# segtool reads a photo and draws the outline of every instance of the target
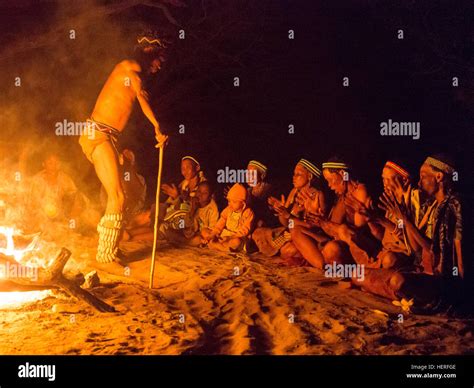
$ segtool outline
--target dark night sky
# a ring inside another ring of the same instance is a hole
[[[198,112],[175,107],[176,117],[167,117],[171,129],[179,122],[189,123],[191,134],[174,136],[167,152],[171,161],[188,152],[195,152],[211,171],[225,166],[242,167],[249,158],[258,158],[268,163],[277,177],[287,179],[296,161],[303,156],[320,163],[336,152],[350,160],[361,177],[370,180],[379,176],[380,168],[386,159],[394,157],[404,159],[415,172],[427,154],[433,151],[445,151],[462,158],[470,120],[464,106],[455,98],[449,74],[420,74],[424,69],[414,71],[409,58],[418,54],[417,39],[410,37],[410,30],[405,30],[405,40],[401,41],[396,38],[396,30],[387,28],[382,21],[368,15],[367,10],[344,10],[317,8],[300,2],[298,7],[291,6],[281,7],[278,23],[268,26],[260,42],[249,54],[244,68],[230,68],[220,74],[218,91],[209,85],[209,92],[203,97],[210,104]],[[380,122],[390,118],[400,121],[421,121],[421,139],[384,137],[379,136]],[[288,41],[286,37],[288,28],[294,28],[296,36],[295,41]],[[232,79],[236,74],[241,77],[241,87],[232,87]],[[342,85],[342,76],[350,76],[350,87],[345,89]],[[287,134],[289,123],[295,124],[295,135]]]
[[[459,91],[451,86],[452,76],[459,76],[462,91],[473,79],[473,72],[458,63],[472,59],[473,33],[467,18],[469,1],[447,2],[419,2],[421,9],[429,9],[427,13],[367,0],[330,3],[325,1],[259,1],[257,6],[245,1],[233,2],[235,19],[241,24],[234,28],[226,12],[208,15],[209,20],[194,33],[206,39],[217,31],[221,38],[214,49],[233,55],[245,48],[239,63],[214,58],[211,51],[202,50],[191,40],[175,43],[168,63],[154,86],[154,104],[164,129],[171,138],[165,153],[165,180],[179,181],[179,161],[182,155],[193,154],[199,158],[211,180],[218,168],[244,168],[248,160],[255,158],[268,164],[274,178],[289,188],[293,166],[300,157],[305,157],[319,164],[334,153],[345,157],[353,166],[358,176],[376,191],[380,189],[379,175],[384,162],[390,158],[400,158],[416,173],[420,164],[429,153],[440,151],[451,153],[458,161],[461,177],[468,176],[467,159],[472,150],[472,99],[460,98]],[[39,48],[4,61],[4,69],[18,68],[30,69],[41,56],[50,58],[49,69],[54,69],[55,76],[51,90],[50,79],[32,92],[40,109],[36,114],[36,131],[47,137],[52,124],[69,116],[64,101],[82,100],[81,108],[72,115],[78,120],[87,118],[113,62],[122,52],[114,49],[114,42],[107,42],[91,68],[80,66],[89,45],[83,42],[83,53],[77,53],[72,45],[59,64],[54,47]],[[156,157],[151,126],[136,108],[121,143],[137,151],[138,161],[149,185],[151,199],[156,173]],[[43,30],[52,14],[43,6],[36,9],[6,9],[2,16],[2,43],[10,36],[23,37],[30,31]],[[396,121],[421,121],[421,139],[379,136],[380,122],[390,118]],[[131,22],[164,23],[163,16],[142,6],[109,16],[111,21],[132,32]],[[53,139],[60,147],[73,144],[73,149],[67,148],[67,156],[75,158],[71,168],[80,170],[80,176],[95,179],[91,168],[72,139]],[[190,2],[188,8],[172,10],[176,19],[191,23],[201,2]],[[30,110],[20,92],[11,88],[2,95],[8,102],[23,106],[25,116]],[[440,60],[440,54],[446,48],[460,60]],[[189,90],[183,86],[191,77],[200,81]],[[295,29],[295,40],[287,40],[288,29]],[[350,76],[350,87],[342,87],[343,76]],[[186,124],[186,135],[178,135],[178,126]],[[232,84],[234,76],[239,76],[241,85],[237,89]],[[288,134],[288,124],[295,124],[295,135]],[[404,40],[397,39],[398,28],[404,29]],[[72,87],[55,92],[59,84]],[[439,37],[439,45],[432,44],[432,36]],[[229,2],[212,2],[225,8]],[[461,179],[461,187],[467,187],[467,182]],[[74,73],[69,67],[81,69]]]

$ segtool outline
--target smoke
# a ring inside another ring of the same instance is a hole
[[[97,193],[98,184],[91,165],[83,155],[76,136],[57,136],[55,132],[56,123],[65,121],[72,122],[83,122],[89,117],[101,88],[115,64],[129,55],[134,44],[137,33],[148,27],[135,16],[133,22],[129,20],[133,6],[110,4],[92,0],[77,2],[65,2],[59,1],[26,8],[5,9],[2,16],[0,60],[0,81],[3,87],[0,96],[0,162],[3,169],[14,169],[21,163],[22,173],[29,177],[40,169],[44,154],[53,149],[62,159],[65,170],[71,174],[78,185],[90,195]]]
[[[136,11],[136,2],[115,3],[87,0],[79,2],[67,2],[59,1],[36,4],[29,2],[18,3],[10,8],[0,3],[0,116],[0,224],[11,225],[26,230],[34,224],[42,224],[31,214],[27,214],[27,203],[30,199],[32,178],[43,168],[42,164],[47,154],[54,153],[60,157],[63,171],[67,173],[91,204],[99,203],[100,183],[96,177],[93,167],[83,154],[78,142],[78,136],[56,135],[57,123],[70,122],[74,123],[83,122],[90,116],[102,86],[115,65],[130,55],[136,42],[137,33],[150,27]],[[62,236],[70,238],[70,233],[57,231],[62,225],[52,222],[42,230],[49,230],[57,241]],[[88,215],[91,225],[98,214]],[[158,17],[153,23],[161,22]]]

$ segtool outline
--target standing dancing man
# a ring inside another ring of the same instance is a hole
[[[138,37],[138,44],[135,50],[135,59],[126,59],[117,64],[108,78],[100,93],[91,116],[87,121],[94,131],[92,136],[85,132],[80,138],[79,142],[85,155],[94,165],[97,176],[103,185],[107,194],[107,203],[105,213],[97,227],[99,238],[96,258],[98,262],[107,263],[117,261],[118,244],[123,225],[123,215],[124,193],[120,182],[118,152],[116,146],[118,137],[126,125],[130,116],[135,99],[137,99],[144,114],[153,125],[158,143],[157,147],[163,147],[168,137],[161,132],[159,124],[149,104],[149,96],[144,87],[145,79],[155,75],[161,68],[164,58],[165,42],[154,36],[148,35]]]

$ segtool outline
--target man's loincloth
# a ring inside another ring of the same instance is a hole
[[[110,142],[118,155],[117,145],[118,139],[120,132],[116,129],[106,124],[101,123],[96,121],[91,118],[87,120],[88,125],[91,125],[93,129],[92,136],[90,136],[91,131],[86,131],[81,135],[79,139],[79,143],[84,153],[90,162],[91,161],[93,164],[92,155],[96,147],[105,142]]]

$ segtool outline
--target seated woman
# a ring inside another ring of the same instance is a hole
[[[383,215],[373,209],[367,208],[362,204],[354,203],[354,206],[358,206],[359,211],[367,216],[369,220],[369,226],[373,235],[381,241],[382,245],[381,250],[377,253],[376,257],[371,257],[353,241],[349,241],[350,250],[355,261],[368,267],[379,268],[407,269],[412,268],[416,265],[417,257],[417,252],[413,250],[408,242],[408,237],[402,222],[391,213],[387,212]],[[403,202],[408,210],[412,221],[418,226],[420,221],[420,191],[411,187],[409,172],[398,163],[391,161],[387,161],[382,171],[382,178],[385,195],[394,195],[398,202]]]
[[[219,213],[217,205],[213,198],[213,192],[210,184],[207,180],[203,182],[199,183],[196,195],[191,200],[191,208],[185,219],[185,223],[186,227],[183,231],[179,230],[169,230],[166,236],[170,242],[186,245],[195,246],[201,245],[206,235],[207,237],[216,225],[219,218]]]
[[[191,204],[196,195],[199,184],[206,181],[206,179],[201,169],[199,162],[192,156],[184,156],[181,161],[181,173],[185,179],[178,186],[166,184],[162,184],[162,191],[169,196],[165,203],[160,203],[160,216],[159,239],[175,239],[177,236],[184,237],[183,233],[189,222],[189,213],[191,209]],[[153,241],[153,222],[155,210],[153,205],[152,208],[138,212],[134,216],[127,224],[123,239],[125,241],[131,240],[136,241]]]
[[[160,205],[160,219],[163,213],[163,219],[160,226],[160,236],[166,238],[166,233],[170,230],[178,230],[183,231],[185,227],[185,223],[187,215],[191,208],[191,200],[196,194],[199,183],[207,180],[204,175],[199,162],[193,156],[184,156],[181,161],[181,173],[184,179],[177,187],[175,184],[166,184],[162,185],[162,191],[169,196],[165,203]]]
[[[363,246],[365,251],[374,252],[379,248],[376,240],[372,235],[368,226],[368,218],[353,204],[363,204],[366,208],[370,207],[371,199],[365,186],[351,177],[348,165],[344,162],[337,158],[333,158],[323,164],[323,174],[331,190],[335,192],[337,198],[327,218],[319,214],[309,214],[305,224],[296,225],[291,231],[292,239],[295,246],[312,266],[323,269],[325,264],[335,263],[342,264],[354,263],[348,245],[348,241],[356,241],[359,246]]]
[[[248,164],[247,171],[254,172],[251,174],[255,179],[247,183],[248,187],[247,205],[255,212],[255,227],[269,226],[272,223],[274,218],[268,207],[267,201],[271,194],[272,186],[266,179],[267,177],[268,168],[260,162],[252,159]]]
[[[466,265],[462,252],[462,218],[461,205],[458,197],[453,191],[453,176],[455,169],[452,162],[442,154],[427,158],[421,167],[419,185],[422,192],[434,200],[434,205],[426,206],[427,210],[423,209],[421,215],[422,219],[418,225],[413,221],[406,203],[397,200],[393,193],[384,194],[381,199],[381,208],[389,212],[402,221],[407,235],[408,242],[413,250],[421,252],[421,260],[418,267],[413,271],[396,271],[392,269],[368,269],[361,287],[368,291],[392,299],[415,299],[415,306],[433,307],[448,306],[456,302],[461,294]]]
[[[64,171],[60,157],[55,152],[49,152],[46,156],[42,163],[43,169],[33,176],[30,185],[25,202],[26,210],[30,216],[26,228],[32,230],[43,230],[46,234],[49,225],[54,222],[70,228],[74,225],[74,230],[86,233],[95,232],[96,225],[100,218],[100,214],[98,210],[93,207],[88,197],[78,189],[72,178]]]
[[[300,225],[306,225],[305,218],[309,213],[319,214],[321,215],[325,214],[325,200],[323,192],[311,186],[313,182],[320,178],[321,172],[314,164],[305,159],[301,159],[295,167],[293,178],[293,188],[286,199],[282,194],[280,201],[274,197],[268,198],[268,203],[276,214],[280,223],[282,226],[278,228],[257,228],[253,234],[252,237],[261,252],[266,255],[273,256],[279,253],[281,257],[285,259],[291,264],[299,262],[292,260],[302,256],[291,240],[291,235],[289,231]]]

